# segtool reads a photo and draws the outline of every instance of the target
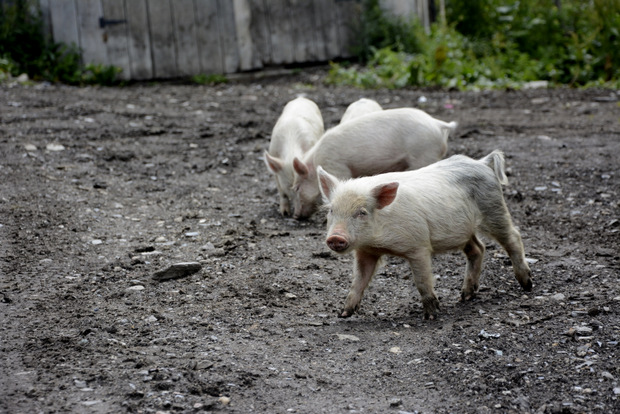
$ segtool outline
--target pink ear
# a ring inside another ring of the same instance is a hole
[[[373,189],[372,194],[375,198],[377,202],[376,207],[378,209],[382,209],[387,206],[391,204],[394,200],[396,196],[399,183],[397,182],[391,182],[393,183],[383,184],[378,186]]]
[[[278,173],[281,169],[282,171],[282,162],[279,158],[271,156],[267,151],[266,152],[265,150],[264,155],[265,162],[267,166],[273,173]]]
[[[293,161],[293,163],[294,169],[297,174],[301,176],[305,176],[308,175],[308,169],[306,165],[296,157],[295,157]]]
[[[317,167],[317,171],[320,187],[321,192],[325,199],[325,200],[329,200],[332,192],[338,183],[338,181],[335,177],[328,173],[321,167],[321,166]]]

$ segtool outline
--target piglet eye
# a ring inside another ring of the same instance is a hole
[[[362,208],[358,210],[357,210],[354,215],[355,218],[363,218],[367,216],[368,214],[367,210],[363,208]]]

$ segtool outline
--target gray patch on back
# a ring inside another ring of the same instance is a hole
[[[457,155],[449,158],[450,162],[445,164],[443,168],[447,173],[448,181],[458,188],[462,188],[479,208],[482,215],[491,223],[504,216],[507,210],[503,196],[501,185],[498,180],[493,169],[487,165],[462,155]]]

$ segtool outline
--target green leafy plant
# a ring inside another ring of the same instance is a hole
[[[43,34],[43,22],[41,12],[37,2],[33,0],[15,0],[8,2],[0,2],[0,57],[9,63],[0,65],[0,73],[5,72],[15,77],[24,72],[33,80],[43,80],[73,84],[95,83],[105,85],[110,85],[118,83],[116,77],[121,70],[113,66],[99,65],[82,65],[80,49],[74,45],[67,45],[53,42]]]
[[[363,63],[367,62],[373,59],[373,55],[375,51],[385,48],[389,48],[393,50],[399,50],[408,53],[415,53],[420,51],[422,47],[420,43],[420,35],[423,30],[422,25],[416,20],[407,20],[402,18],[390,17],[386,16],[381,8],[378,0],[364,0],[361,18],[359,23],[354,28],[355,36],[358,40],[357,44],[353,46],[351,51]]]
[[[198,74],[191,78],[192,82],[202,85],[212,85],[226,83],[228,82],[228,78],[226,76],[218,74]]]
[[[620,82],[620,0],[594,0],[586,2],[573,0],[447,0],[447,25],[433,24],[427,33],[419,24],[386,17],[375,0],[365,2],[357,52],[361,65],[353,66],[342,63],[332,63],[327,82],[369,87],[437,86],[462,89],[503,88],[519,88],[527,82],[535,80],[547,80],[553,84],[592,85],[618,87]]]
[[[0,82],[6,79],[10,78],[14,70],[14,64],[11,59],[5,58],[1,58],[0,56]]]
[[[99,64],[87,64],[85,67],[81,75],[81,79],[82,83],[91,84],[96,84],[108,86],[118,83],[117,79],[119,74],[122,72],[122,69],[114,66],[103,65]]]

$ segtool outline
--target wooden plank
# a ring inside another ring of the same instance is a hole
[[[105,26],[103,30],[104,34],[104,42],[107,50],[108,64],[121,68],[122,72],[117,76],[121,79],[127,80],[131,79],[131,70],[128,46],[128,30],[127,23],[119,23]],[[124,4],[124,0],[102,0],[102,7],[103,13],[102,17],[109,20],[114,20],[118,21],[127,20]]]
[[[177,57],[175,45],[172,10],[171,5],[169,0],[149,0],[147,4],[150,36],[151,40],[151,52],[153,64],[153,72],[155,78],[173,78],[179,75],[177,68]]]
[[[126,25],[127,35],[127,43],[129,58],[130,75],[131,79],[140,80],[150,79],[154,77],[149,30],[148,10],[146,0],[124,0],[125,13],[128,21]]]
[[[53,37],[54,41],[58,43],[64,43],[68,45],[75,45],[79,47],[79,38],[77,24],[77,12],[74,0],[50,0],[50,4],[49,6]]]
[[[261,68],[268,61],[271,54],[271,48],[268,24],[267,8],[265,3],[270,0],[250,0],[249,3],[251,17],[250,32],[253,43],[254,62],[255,68]]]
[[[198,57],[201,72],[208,74],[219,74],[224,73],[224,62],[222,54],[222,47],[219,32],[217,4],[217,0],[195,0],[195,6],[197,26],[196,34],[198,45]]]
[[[287,0],[270,0],[268,3],[267,13],[269,17],[269,23],[271,51],[271,63],[276,64],[281,64],[292,63],[294,59],[293,43],[294,41],[292,33],[290,16],[289,15],[289,5]]]
[[[233,73],[238,71],[240,64],[240,60],[237,43],[236,29],[235,25],[234,8],[233,2],[229,0],[218,0],[217,4],[219,28],[219,35],[221,42],[221,54],[223,58],[224,73]]]
[[[177,59],[177,72],[178,76],[188,76],[200,74],[200,61],[198,58],[198,47],[196,35],[195,5],[193,0],[175,0],[171,2],[172,6],[174,31],[176,43]]]
[[[314,0],[311,2],[312,6],[312,18],[307,29],[312,37],[312,46],[310,56],[313,62],[322,62],[327,60],[326,53],[326,43],[324,34],[322,31],[322,13],[321,9],[322,5],[320,0]]]
[[[340,49],[338,41],[338,20],[334,0],[315,0],[315,32],[317,36],[317,54],[320,60],[326,60],[333,59],[340,56]]]
[[[248,0],[233,0],[233,4],[235,23],[237,38],[237,45],[239,53],[239,66],[240,70],[249,70],[261,67],[262,66],[260,60],[255,58],[254,45],[251,32],[252,10]]]
[[[99,19],[103,14],[100,0],[80,0],[76,2],[78,32],[82,54],[82,60],[84,64],[99,64],[108,65],[108,60],[107,52],[104,40],[103,31],[99,25]]]
[[[316,48],[316,43],[314,33],[314,16],[315,12],[314,7],[314,2],[305,0],[290,0],[290,15],[292,23],[292,30],[294,50],[294,61],[298,63],[311,62],[316,62],[318,54]]]
[[[359,21],[363,4],[351,1],[336,1],[335,6],[338,20],[335,23],[338,30],[338,35],[339,57],[352,57],[351,47],[354,43],[355,39],[354,28],[353,22]]]

